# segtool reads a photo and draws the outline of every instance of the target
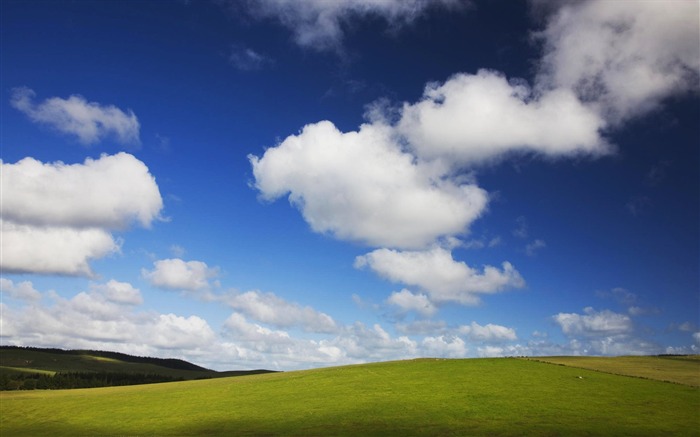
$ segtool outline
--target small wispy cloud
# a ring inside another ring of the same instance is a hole
[[[33,101],[36,94],[32,89],[25,87],[13,88],[10,102],[12,106],[26,115],[34,122],[47,125],[63,133],[75,135],[82,144],[88,145],[97,143],[107,137],[111,137],[121,144],[139,145],[140,141],[139,137],[140,125],[136,116],[130,109],[125,112],[113,105],[104,105],[94,102],[89,102],[83,97],[79,95],[72,95],[66,99],[58,97],[52,97],[38,104]]]
[[[275,62],[268,56],[258,52],[250,48],[240,44],[234,44],[231,48],[228,59],[231,64],[237,69],[243,71],[252,71],[259,70],[272,65]]]
[[[528,226],[527,219],[523,216],[519,216],[516,220],[516,228],[511,232],[514,236],[519,238],[524,239],[528,237]]]
[[[641,215],[646,211],[652,206],[652,201],[648,196],[642,195],[636,195],[629,199],[625,206],[627,210],[632,216],[637,217]]]
[[[530,257],[535,256],[537,251],[545,247],[546,247],[546,242],[540,239],[537,239],[532,242],[526,245],[525,249],[525,253]]]

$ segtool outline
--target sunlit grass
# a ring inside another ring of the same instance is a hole
[[[697,435],[700,406],[700,390],[692,387],[517,359],[434,360],[424,359],[241,377],[124,387],[58,391],[4,392],[0,394],[0,436],[80,435],[450,435]]]
[[[574,357],[570,356],[535,358],[540,361],[617,374],[658,380],[700,387],[700,355],[690,356],[633,356],[611,357]]]

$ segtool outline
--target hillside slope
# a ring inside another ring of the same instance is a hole
[[[0,435],[223,435],[637,435],[697,435],[700,390],[692,387],[524,360],[500,358],[496,359],[441,360],[429,359],[381,363],[272,374],[129,387],[60,391],[0,392],[1,417]]]
[[[20,374],[54,375],[58,373],[64,374],[87,373],[137,375],[159,375],[164,380],[180,379],[185,380],[232,376],[270,372],[265,370],[219,372],[201,367],[186,361],[178,359],[168,359],[134,356],[120,353],[103,351],[30,348],[10,346],[0,346],[0,380],[6,380]]]

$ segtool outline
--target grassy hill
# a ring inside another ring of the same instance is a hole
[[[700,355],[662,355],[660,356],[623,356],[619,357],[569,356],[532,358],[539,361],[621,375],[652,379],[698,387],[700,387]]]
[[[166,379],[179,379],[186,380],[255,374],[269,372],[264,370],[218,372],[198,366],[183,360],[145,357],[139,357],[120,353],[103,351],[30,348],[7,346],[0,346],[0,379],[12,378],[18,374],[25,374],[54,375],[58,373],[92,373],[136,375],[157,375]]]
[[[148,435],[179,436],[202,435],[400,435],[697,435],[700,423],[700,389],[689,385],[675,384],[529,360],[502,358],[454,360],[422,359],[239,377],[135,386],[77,390],[10,392],[0,392],[0,436]],[[671,369],[660,373],[675,373]]]

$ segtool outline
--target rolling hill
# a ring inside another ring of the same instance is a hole
[[[421,359],[195,381],[82,390],[0,392],[0,434],[4,436],[27,435],[161,435],[165,436],[216,435],[488,435],[697,435],[700,406],[700,389],[690,385],[660,381],[679,370],[663,365],[670,361],[649,357],[657,368],[655,378],[643,379],[564,365],[514,358],[448,360],[442,359]],[[687,360],[699,370],[700,360]]]
[[[218,372],[178,359],[168,359],[134,356],[115,352],[84,350],[70,350],[7,346],[0,346],[0,389],[23,388],[22,383],[8,385],[9,380],[24,381],[36,375],[58,376],[70,374],[78,378],[87,379],[97,374],[109,376],[113,380],[115,375],[120,375],[121,384],[100,384],[102,385],[126,385],[130,383],[160,382],[237,376],[271,372],[267,370],[235,371]],[[60,386],[54,388],[67,388]]]

